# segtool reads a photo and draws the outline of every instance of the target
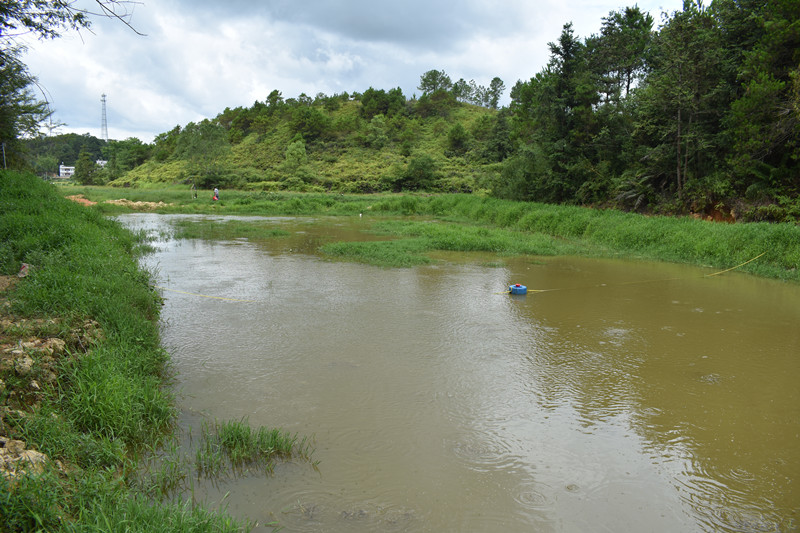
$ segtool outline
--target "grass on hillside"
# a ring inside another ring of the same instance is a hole
[[[435,168],[434,189],[449,192],[475,190],[486,176],[496,177],[499,173],[498,164],[484,161],[480,156],[497,111],[462,103],[449,108],[445,116],[413,117],[398,115],[380,120],[385,141],[376,145],[368,141],[373,121],[362,116],[362,104],[358,101],[345,101],[335,109],[319,109],[331,122],[318,139],[311,138],[305,143],[306,159],[298,168],[290,168],[285,164],[287,147],[296,139],[296,130],[289,115],[274,115],[261,124],[257,131],[233,144],[214,162],[217,184],[227,187],[252,190],[314,192],[332,191],[346,193],[390,191],[393,179],[405,169],[411,159],[422,157],[430,158]],[[148,161],[112,182],[115,186],[126,187],[166,186],[186,182],[198,173],[198,163],[189,159],[170,159],[163,162]],[[469,134],[469,150],[463,154],[449,154],[447,133],[456,124],[463,126]]]

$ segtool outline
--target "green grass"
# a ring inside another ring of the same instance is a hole
[[[246,419],[210,423],[204,422],[201,429],[201,445],[196,449],[195,464],[199,476],[216,477],[223,471],[230,470],[241,473],[247,469],[263,470],[268,473],[272,471],[276,458],[297,456],[308,459],[311,455],[310,445],[307,439],[299,439],[297,435],[279,429],[262,427],[254,429],[250,426]]]
[[[431,263],[433,260],[423,254],[433,249],[424,241],[419,239],[406,239],[393,241],[349,242],[341,242],[325,244],[320,250],[331,257],[384,267],[409,267]]]
[[[131,492],[114,470],[91,470],[78,476],[61,474],[49,467],[43,474],[22,476],[13,485],[0,475],[0,528],[4,531],[59,531],[81,533],[95,532],[148,533],[155,531],[180,533],[199,532],[231,533],[251,530],[255,526],[248,522],[234,519],[223,512],[212,512],[187,500],[182,503],[154,502],[143,495]]]
[[[714,223],[687,217],[647,216],[619,211],[502,200],[474,195],[387,194],[355,195],[231,191],[222,193],[224,200],[217,202],[187,199],[187,187],[180,194],[174,189],[117,189],[96,187],[83,189],[88,198],[100,200],[135,192],[140,199],[154,201],[183,197],[172,206],[158,212],[174,212],[262,216],[295,215],[362,216],[379,221],[398,216],[435,218],[438,223],[421,225],[413,221],[393,227],[378,224],[377,229],[398,237],[391,243],[335,243],[324,246],[323,251],[335,257],[384,266],[411,266],[428,262],[425,253],[435,250],[486,251],[508,254],[558,255],[573,254],[600,257],[622,257],[683,263],[722,269],[734,267],[765,252],[759,259],[741,267],[741,271],[765,277],[800,282],[800,226],[789,223]],[[246,237],[247,224],[234,229]],[[237,236],[234,230],[226,238]]]
[[[501,255],[551,255],[573,253],[579,248],[543,234],[523,234],[506,230],[481,226],[469,226],[464,224],[390,220],[377,222],[372,226],[374,233],[396,237],[392,240],[363,242],[340,242],[323,245],[321,249],[324,253],[336,257],[384,267],[408,267],[433,262],[426,254],[436,251],[485,252]]]
[[[218,220],[198,219],[191,220],[174,220],[171,225],[175,228],[174,237],[178,238],[195,239],[226,240],[237,238],[246,238],[254,240],[261,240],[279,237],[285,237],[291,235],[288,231],[275,227],[271,224],[263,221]]]

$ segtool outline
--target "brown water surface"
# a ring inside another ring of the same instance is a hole
[[[210,484],[194,480],[193,495],[262,524],[277,522],[288,531],[454,531],[555,532],[794,531],[800,522],[800,287],[736,273],[705,277],[714,271],[667,264],[565,257],[498,258],[484,255],[442,254],[437,264],[409,269],[385,269],[324,259],[315,250],[329,240],[366,239],[367,220],[274,218],[270,221],[292,235],[261,242],[162,239],[145,261],[164,288],[163,341],[175,364],[183,425],[198,428],[201,420],[248,418],[251,425],[283,428],[314,438],[318,468],[300,460],[279,464],[271,476],[251,476]],[[168,227],[172,216],[132,215],[120,218],[132,227],[157,231]],[[517,281],[533,289],[558,289],[512,297],[502,292]]]

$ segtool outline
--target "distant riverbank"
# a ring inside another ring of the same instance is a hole
[[[61,189],[64,195],[79,195],[98,204],[92,208],[108,215],[142,209],[165,213],[287,216],[356,216],[378,219],[401,216],[423,216],[446,222],[434,230],[427,226],[415,227],[411,225],[378,228],[399,237],[416,238],[415,247],[425,249],[496,251],[501,253],[555,255],[575,254],[596,257],[622,257],[689,264],[721,270],[732,268],[763,277],[800,282],[800,226],[787,223],[716,223],[690,217],[647,216],[619,211],[512,201],[462,194],[386,194],[364,195],[221,191],[219,201],[212,201],[212,191],[199,191],[196,199],[188,187],[153,188],[69,187]],[[491,234],[466,235],[474,232],[468,225],[492,229]]]

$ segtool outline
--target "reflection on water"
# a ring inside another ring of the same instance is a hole
[[[264,523],[276,521],[290,531],[785,531],[798,528],[800,456],[800,287],[733,274],[704,279],[706,271],[682,266],[573,258],[504,259],[503,268],[479,267],[498,258],[447,254],[447,262],[411,269],[385,269],[326,260],[314,254],[321,242],[362,238],[367,221],[274,219],[270,222],[290,231],[291,237],[259,242],[162,241],[146,261],[165,290],[163,340],[175,363],[184,425],[198,424],[202,417],[225,419],[248,417],[252,425],[276,426],[314,437],[319,470],[301,461],[279,465],[272,476],[237,479],[215,487],[195,483],[195,496],[224,502],[230,512]],[[168,224],[170,217],[131,215],[121,219],[132,226],[155,229]],[[501,292],[514,281],[554,291],[513,298]],[[211,299],[185,293],[219,296],[248,302]]]

